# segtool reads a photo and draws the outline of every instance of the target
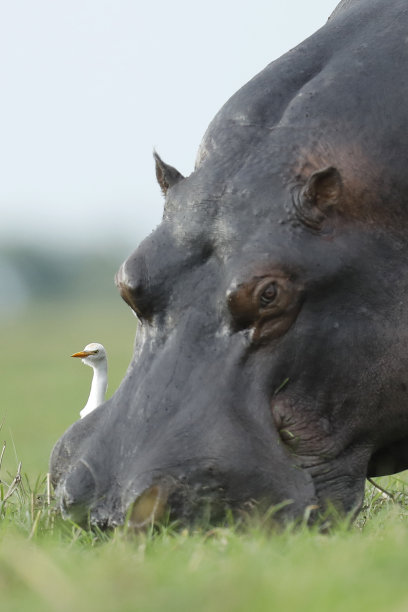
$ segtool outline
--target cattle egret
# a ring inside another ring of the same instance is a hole
[[[85,406],[80,412],[80,417],[83,418],[104,402],[107,388],[107,357],[105,349],[100,343],[90,343],[84,347],[82,351],[75,353],[70,356],[77,358],[81,358],[83,363],[93,368],[93,377],[89,397]]]

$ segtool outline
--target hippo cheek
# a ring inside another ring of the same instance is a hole
[[[353,515],[357,513],[363,502],[366,475],[371,453],[370,445],[357,437],[349,427],[343,428],[337,425],[334,427],[329,417],[330,411],[328,404],[317,408],[318,401],[310,402],[314,410],[308,409],[306,401],[296,401],[282,393],[282,397],[274,398],[271,403],[272,415],[279,435],[283,444],[292,457],[294,463],[311,477],[314,485],[318,507],[323,514],[333,507],[342,515],[348,514]]]

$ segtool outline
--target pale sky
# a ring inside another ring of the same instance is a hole
[[[193,169],[198,146],[209,122],[225,101],[240,87],[265,66],[321,27],[337,4],[337,0],[201,0],[157,0],[150,2],[130,0],[0,0],[0,212],[0,242],[39,243],[50,246],[103,248],[104,243],[119,241],[130,250],[160,222],[163,202],[154,174],[152,151],[155,147],[164,159],[187,176]]]

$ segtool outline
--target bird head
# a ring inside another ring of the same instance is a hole
[[[82,351],[75,353],[70,356],[77,358],[81,358],[83,363],[89,366],[94,367],[99,362],[106,360],[106,353],[105,349],[103,345],[99,343],[91,343],[86,345]]]

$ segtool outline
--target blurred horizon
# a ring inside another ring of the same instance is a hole
[[[120,303],[120,297],[114,281],[115,274],[126,255],[119,247],[108,249],[104,252],[58,251],[54,249],[23,245],[0,249],[0,324],[25,314],[33,304],[56,304],[59,309],[65,307],[70,308],[71,303],[103,303],[104,307]]]

